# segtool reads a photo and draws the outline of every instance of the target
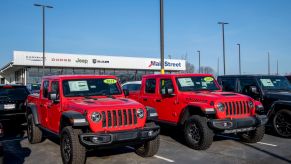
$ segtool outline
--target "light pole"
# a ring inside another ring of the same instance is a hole
[[[201,66],[200,63],[201,65],[200,60],[201,62],[200,57],[200,51],[198,49],[197,53],[198,51],[198,55],[199,67],[199,73],[201,73]]]
[[[34,6],[39,7],[43,8],[42,9],[42,19],[43,23],[42,21],[43,31],[43,60],[42,58],[43,62],[43,71],[42,75],[44,76],[45,66],[45,8],[53,8],[52,6],[39,4],[34,4]]]
[[[218,56],[217,65],[217,75],[219,75],[219,69],[220,65],[219,58]]]
[[[163,0],[160,0],[160,50],[161,66],[161,74],[164,74],[165,70],[164,72],[164,17],[163,4]]]
[[[228,24],[230,23],[223,22],[219,22],[217,23],[222,25],[222,33],[223,47],[223,60],[224,72],[224,76],[226,74],[226,70],[225,57],[225,45],[224,30],[224,25]]]
[[[278,63],[279,65],[278,60],[277,58],[277,60],[277,75],[279,75],[279,68]]]
[[[271,73],[270,62],[270,53],[268,51],[268,75],[272,74]]]
[[[241,53],[240,44],[238,42],[237,46],[238,45],[239,59],[239,73],[241,76]]]

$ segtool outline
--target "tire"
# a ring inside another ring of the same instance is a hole
[[[275,133],[281,137],[287,138],[291,138],[291,111],[286,109],[280,109],[275,115],[273,119],[273,125]]]
[[[258,127],[254,130],[247,132],[239,134],[240,137],[243,142],[250,143],[256,143],[262,140],[264,136],[265,132],[265,126],[260,126]]]
[[[155,139],[148,141],[147,140],[144,144],[136,146],[135,145],[136,150],[136,154],[142,157],[151,157],[153,156],[158,152],[160,144],[160,138],[158,135]],[[155,125],[155,123],[150,123],[149,126],[151,126]]]
[[[28,114],[27,119],[27,133],[28,139],[31,144],[39,143],[43,141],[43,134],[40,128],[35,125],[34,119],[32,114]]]
[[[187,145],[191,148],[197,150],[204,150],[208,149],[211,145],[213,141],[213,137],[214,135],[213,131],[209,128],[207,122],[207,118],[196,115],[195,115],[193,116],[192,116],[186,121],[184,129],[184,135]]]
[[[62,160],[64,164],[82,164],[86,162],[86,148],[79,142],[79,138],[78,136],[83,132],[79,129],[74,129],[71,127],[67,126],[62,129],[60,140],[60,145]]]

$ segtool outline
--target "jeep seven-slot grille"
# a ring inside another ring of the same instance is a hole
[[[247,101],[238,101],[234,102],[226,102],[224,103],[226,111],[226,115],[228,116],[241,115],[248,114],[252,111],[251,110],[248,105]]]
[[[104,111],[101,112],[102,118],[102,127],[116,127],[128,125],[133,125],[137,124],[137,120],[136,109],[119,109],[121,110]]]

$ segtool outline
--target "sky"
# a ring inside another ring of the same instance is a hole
[[[70,0],[0,0],[0,68],[12,60],[13,50],[24,51],[42,51],[42,20],[41,9],[32,5],[38,3],[51,5],[55,8],[46,10],[46,52],[61,53],[86,54],[141,57],[160,57],[159,12],[159,0],[88,0],[84,1]],[[226,68],[226,74],[238,74],[238,48],[237,43],[241,44],[242,72],[246,74],[268,73],[267,60],[268,51],[271,57],[271,73],[276,73],[276,64],[278,59],[280,74],[291,73],[291,68],[289,64],[291,60],[291,27],[290,0],[170,0],[164,0],[165,55],[177,59],[187,55],[187,61],[193,64],[197,69],[198,61],[198,55],[197,50],[201,51],[201,65],[211,67],[217,71],[218,57],[220,61],[219,73],[223,73],[222,56],[222,27],[216,23],[222,21],[230,23],[225,28]]]

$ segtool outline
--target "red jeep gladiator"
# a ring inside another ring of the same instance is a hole
[[[44,138],[43,131],[60,136],[60,147],[63,163],[74,163],[76,164],[85,163],[86,159],[86,149],[99,149],[111,147],[132,145],[136,149],[136,153],[143,157],[149,157],[155,155],[159,148],[159,127],[154,122],[157,118],[157,114],[155,110],[151,108],[147,108],[143,105],[133,100],[126,99],[115,76],[79,75],[63,75],[59,76],[50,76],[42,78],[42,83],[39,95],[30,95],[27,99],[27,120],[28,124],[27,129],[28,139],[31,144],[42,142]]]
[[[215,79],[209,74],[168,74],[164,75],[147,75],[142,78],[142,83],[139,95],[131,95],[134,97],[138,97],[137,101],[156,110],[159,116],[158,121],[160,122],[183,127],[184,137],[189,147],[198,150],[204,150],[210,147],[212,143],[214,134],[219,133],[235,133],[239,135],[244,142],[254,143],[260,141],[264,135],[267,118],[265,115],[258,115],[259,111],[263,110],[263,107],[261,103],[247,96],[235,93],[223,92]],[[132,98],[128,91],[128,98]]]

